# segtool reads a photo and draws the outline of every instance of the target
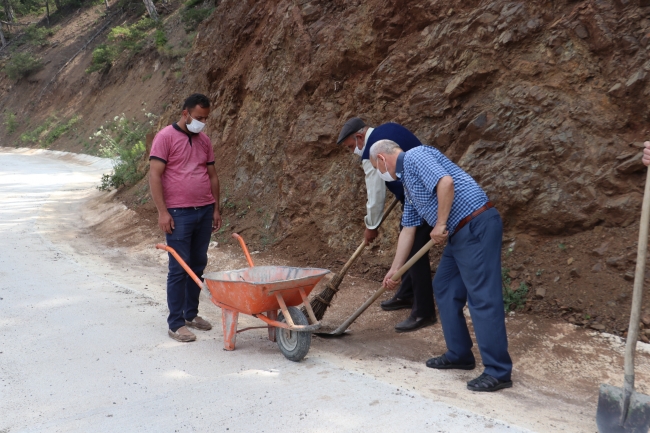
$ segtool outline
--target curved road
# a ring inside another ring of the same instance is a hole
[[[343,366],[332,359],[311,354],[301,363],[286,361],[272,344],[263,340],[263,330],[249,338],[252,344],[243,350],[228,352],[221,350],[221,326],[199,336],[197,343],[177,344],[166,335],[164,306],[137,290],[123,287],[82,264],[81,260],[49,241],[46,231],[57,230],[57,215],[48,214],[45,205],[66,190],[90,190],[97,185],[102,174],[111,168],[108,161],[90,157],[0,148],[0,235],[2,250],[0,257],[0,432],[221,432],[277,432],[281,431],[320,432],[515,432],[528,431],[444,404]]]

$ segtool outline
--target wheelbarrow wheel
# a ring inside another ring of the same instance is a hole
[[[311,332],[298,332],[281,328],[276,328],[276,335],[277,343],[281,351],[286,358],[292,361],[297,362],[303,359],[309,351],[312,336]],[[305,315],[296,307],[288,307],[288,310],[295,325],[309,325],[308,321]],[[277,321],[286,323],[283,313],[279,313]]]

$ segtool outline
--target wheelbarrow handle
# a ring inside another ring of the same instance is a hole
[[[242,248],[250,267],[254,267],[254,264],[251,257],[247,247],[243,239],[239,234],[233,232],[232,237],[238,240]]]
[[[156,249],[164,250],[171,254],[178,262],[199,287],[203,289],[207,289],[204,282],[199,279],[198,277],[186,263],[178,254],[174,249],[166,245],[162,244],[156,244]]]

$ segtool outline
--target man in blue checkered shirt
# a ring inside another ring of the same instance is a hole
[[[394,142],[381,139],[370,148],[370,161],[383,177],[402,180],[406,198],[402,221],[404,228],[400,234],[394,261],[384,280],[384,285],[392,290],[398,285],[390,279],[405,262],[412,246],[415,229],[424,219],[433,229],[430,235],[436,244],[446,244],[433,281],[434,294],[439,307],[439,312],[447,349],[446,354],[427,360],[426,365],[431,368],[471,370],[475,368],[475,359],[472,350],[472,342],[463,312],[466,302],[470,311],[479,348],[485,369],[483,374],[467,383],[468,390],[489,392],[511,387],[512,362],[508,350],[502,292],[501,263],[502,222],[499,214],[475,180],[435,148],[428,146],[420,146],[405,152]]]

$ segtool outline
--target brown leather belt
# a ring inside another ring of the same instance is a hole
[[[489,200],[485,205],[479,208],[475,211],[460,221],[456,227],[456,228],[453,234],[455,234],[468,223],[482,213],[494,207],[494,206]]]

